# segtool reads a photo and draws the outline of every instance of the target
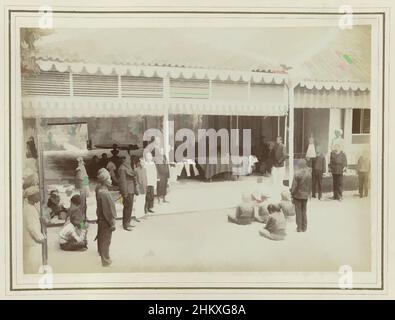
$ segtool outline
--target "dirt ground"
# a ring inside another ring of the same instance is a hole
[[[140,223],[134,222],[133,231],[129,232],[122,229],[120,220],[113,235],[110,252],[114,264],[108,268],[102,267],[97,251],[97,244],[93,240],[96,234],[96,224],[91,224],[88,232],[89,248],[84,252],[64,252],[58,248],[58,237],[59,227],[50,228],[48,232],[49,254],[49,263],[55,273],[132,272],[159,272],[240,271],[337,271],[340,265],[351,265],[354,271],[370,271],[370,198],[361,199],[355,196],[355,192],[347,192],[342,202],[330,200],[327,193],[322,201],[314,199],[308,203],[308,229],[306,233],[297,233],[295,221],[288,221],[286,240],[276,242],[261,237],[258,232],[263,225],[259,223],[243,226],[227,223],[227,215],[235,209],[221,209],[172,214],[160,214],[144,218]]]

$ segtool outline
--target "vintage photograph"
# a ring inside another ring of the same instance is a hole
[[[127,13],[118,17],[74,12],[47,12],[51,13],[51,26],[31,23],[31,17],[11,20],[15,25],[12,44],[11,92],[15,92],[12,115],[11,165],[13,197],[19,197],[10,213],[11,267],[16,286],[41,287],[43,274],[51,273],[51,287],[144,286],[144,281],[165,286],[212,286],[330,288],[374,288],[382,286],[382,226],[383,106],[381,102],[381,28],[376,16],[357,16],[351,23],[341,15],[271,15],[206,15],[197,15],[177,23],[177,16],[158,15],[154,17]]]
[[[358,271],[370,271],[370,98],[370,27],[354,26],[352,30],[325,28],[200,29],[95,29],[56,29],[47,31],[31,28],[21,29],[21,65],[25,158],[23,171],[24,205],[24,273],[38,272],[42,261],[42,251],[55,272],[108,272],[102,267],[110,267],[111,272],[196,271],[334,271],[346,262]],[[238,129],[237,148],[229,149],[231,129]],[[150,128],[161,132],[151,140],[143,139]],[[221,151],[236,151],[224,162]],[[250,133],[249,147],[243,146],[246,130]],[[199,144],[205,144],[204,161],[198,161],[201,156]],[[183,154],[177,159],[173,154],[181,146]],[[152,151],[143,152],[150,144],[154,144]]]

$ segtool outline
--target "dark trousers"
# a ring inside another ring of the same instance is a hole
[[[145,203],[145,211],[149,210],[147,209],[152,209],[154,205],[154,186],[147,186],[146,196]]]
[[[360,172],[358,173],[359,187],[359,194],[361,197],[366,196],[368,196],[369,178],[369,174],[366,172]]]
[[[127,196],[125,197],[123,197],[123,227],[126,228],[130,226],[130,224],[132,213],[133,208],[134,194],[127,194]]]
[[[112,232],[110,227],[106,221],[102,220],[98,220],[98,231],[97,235],[98,247],[98,251],[101,257],[102,263],[103,264],[107,264],[111,262],[110,257],[109,250],[111,242]]]
[[[323,172],[320,170],[313,169],[312,172],[312,196],[314,197],[316,196],[316,192],[318,192],[318,196],[320,200],[322,196],[322,180]]]
[[[343,174],[332,174],[333,178],[333,195],[335,199],[340,199],[342,198],[343,186]]]
[[[306,231],[307,227],[307,213],[306,215],[307,207],[307,199],[298,199],[294,198],[295,210],[296,214],[296,218],[297,230],[300,231]]]

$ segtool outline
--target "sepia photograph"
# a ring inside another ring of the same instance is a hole
[[[10,185],[9,242],[11,288],[16,290],[55,289],[180,288],[250,288],[254,289],[383,290],[385,226],[384,201],[385,152],[388,143],[384,136],[385,111],[384,13],[359,11],[355,8],[322,9],[318,12],[261,11],[162,12],[60,10],[49,6],[34,10],[10,12],[9,44],[10,48],[9,163]]]

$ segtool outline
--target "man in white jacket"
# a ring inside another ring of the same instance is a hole
[[[46,237],[41,231],[40,214],[36,206],[39,205],[40,200],[39,187],[37,186],[30,186],[24,190],[23,195],[24,199],[23,208],[23,249],[24,273],[30,274],[33,273],[39,273],[39,269],[42,264],[42,245],[45,241]]]

